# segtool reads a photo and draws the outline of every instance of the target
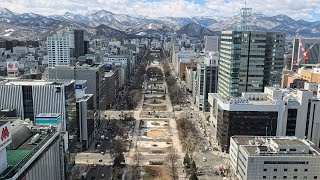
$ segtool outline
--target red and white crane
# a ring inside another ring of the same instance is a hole
[[[306,51],[303,44],[301,40],[301,36],[300,38],[299,33],[296,34],[296,39],[300,40],[299,41],[299,50],[300,48],[303,54],[303,58],[302,56],[297,62],[297,59],[295,63],[297,66],[302,59],[304,60],[304,64],[306,64],[309,59],[309,54],[311,50],[316,43],[313,43]]]

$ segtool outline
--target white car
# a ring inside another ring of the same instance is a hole
[[[203,162],[206,162],[207,161],[205,157],[203,157]]]

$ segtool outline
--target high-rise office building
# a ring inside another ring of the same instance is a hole
[[[93,94],[94,102],[94,107],[98,110],[102,110],[106,109],[107,100],[106,97],[107,86],[104,75],[105,75],[104,69],[103,65],[101,65],[95,64],[91,65],[83,64],[85,65],[67,66],[57,66],[53,68],[48,68],[48,75],[47,79],[66,79],[83,80],[87,80],[87,86],[86,93]]]
[[[219,79],[218,92],[225,96],[240,96],[242,92],[263,92],[264,87],[269,85],[280,84],[281,80],[281,73],[284,67],[283,63],[284,55],[285,33],[276,32],[241,31],[240,31],[222,31],[221,34],[220,53],[219,70]]]
[[[74,30],[74,56],[77,58],[81,56],[84,56],[85,55],[84,50],[84,30]]]
[[[205,51],[213,51],[218,52],[219,50],[219,37],[217,36],[204,36],[204,43]]]
[[[61,113],[62,131],[68,131],[69,140],[68,145],[70,152],[76,152],[77,136],[78,126],[78,122],[76,118],[76,99],[75,92],[74,81],[68,80],[46,81],[42,80],[0,80],[0,109],[16,109],[17,116],[23,119],[29,118],[30,120],[34,121],[37,115],[43,113]]]
[[[47,37],[47,41],[48,57],[48,65],[49,67],[53,67],[57,65],[66,65],[70,64],[70,53],[69,36],[65,36],[57,34],[55,34],[55,35]]]

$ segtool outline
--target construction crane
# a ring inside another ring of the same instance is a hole
[[[295,59],[296,63],[295,63],[297,66],[302,59],[304,60],[304,64],[306,64],[309,59],[309,54],[311,50],[316,43],[313,43],[306,51],[302,43],[301,38],[298,32],[296,35],[296,39],[300,40],[299,41],[299,47],[301,50],[303,54],[303,58],[302,56],[298,61],[296,60]]]

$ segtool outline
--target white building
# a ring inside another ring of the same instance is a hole
[[[230,164],[236,174],[240,180],[252,180],[275,179],[320,179],[320,153],[313,148],[313,144],[308,141],[299,139],[295,137],[267,137],[241,136],[232,136],[230,142],[231,142],[230,149]]]
[[[209,112],[210,108],[210,106],[208,102],[208,93],[215,93],[217,92],[218,82],[218,60],[216,59],[212,59],[207,57],[203,57],[198,59],[199,63],[197,65],[196,78],[194,82],[195,84],[196,82],[195,103],[196,106],[200,111]]]
[[[124,55],[109,55],[108,57],[104,57],[103,60],[103,64],[104,64],[111,67],[118,67],[119,69],[119,80],[121,88],[126,82],[126,79],[130,73],[129,74],[130,69],[128,65],[128,60],[129,62],[128,56]]]
[[[174,53],[172,59],[174,70],[178,75],[179,73],[179,69],[180,71],[179,64],[182,63],[186,63],[190,61],[192,59],[196,58],[196,54],[195,52],[191,50],[187,50],[183,48],[178,53]]]
[[[187,91],[192,92],[193,90],[193,84],[196,82],[194,82],[195,80],[196,68],[188,67],[186,67],[185,75],[185,79]]]
[[[57,34],[55,34],[55,35],[47,37],[47,41],[48,57],[48,65],[49,67],[53,67],[56,65],[69,65],[70,63],[70,57],[69,36],[64,36]]]

